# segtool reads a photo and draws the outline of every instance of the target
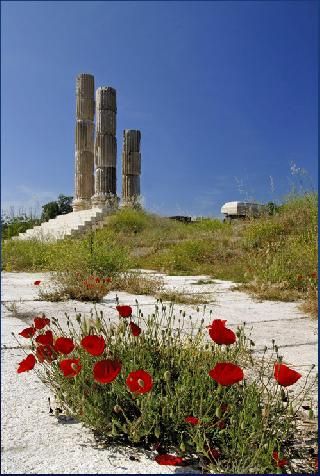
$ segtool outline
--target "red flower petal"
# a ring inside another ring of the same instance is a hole
[[[98,382],[103,384],[110,383],[117,377],[121,370],[122,365],[120,361],[116,360],[107,359],[99,361],[95,364],[93,369],[94,379]]]
[[[75,345],[72,339],[70,338],[60,337],[56,339],[54,346],[55,351],[63,354],[67,355],[73,351],[75,347]]]
[[[120,318],[121,317],[126,318],[131,316],[132,314],[132,309],[131,307],[126,305],[121,305],[123,306],[116,306],[117,311],[118,310]]]
[[[199,424],[199,420],[200,421],[197,417],[191,416],[187,417],[186,416],[185,421],[188,423],[193,424],[191,425],[195,425]]]
[[[131,330],[133,336],[139,336],[141,333],[141,328],[139,326],[132,322],[129,323]]]
[[[34,355],[33,354],[29,354],[26,358],[19,363],[19,366],[17,370],[17,373],[20,373],[32,370],[34,367],[36,363],[36,360]]]
[[[282,467],[288,464],[288,460],[286,458],[280,459],[279,460],[279,456],[278,452],[274,451],[273,454],[273,458],[276,462],[277,463],[276,466],[281,468]]]
[[[160,465],[170,465],[175,466],[180,465],[183,463],[183,459],[180,457],[169,454],[160,454],[155,457],[155,461]]]
[[[151,375],[147,372],[143,370],[136,370],[138,371],[130,372],[126,380],[126,383],[129,388],[130,391],[134,393],[143,394],[148,392],[152,389],[153,385],[153,381]]]
[[[210,377],[215,380],[219,384],[225,386],[232,385],[240,381],[244,378],[243,370],[238,366],[234,364],[230,363],[217,363],[213,369],[209,373]]]
[[[97,277],[95,280],[95,281],[97,284],[100,283],[100,278]]]
[[[50,325],[50,319],[43,317],[35,317],[34,320],[34,324],[35,328],[39,330],[44,328],[46,325]]]
[[[81,346],[89,353],[94,356],[98,356],[102,354],[104,352],[105,346],[106,345],[103,336],[99,336],[92,335],[84,337],[81,341]]]
[[[36,349],[36,356],[39,362],[42,362],[46,361],[51,362],[56,359],[56,355],[53,350],[52,346],[39,345]]]
[[[216,459],[216,460],[220,458],[221,454],[220,451],[214,448],[209,448],[208,453],[209,457]]]
[[[210,326],[208,326],[209,330],[209,334],[212,340],[216,343],[220,345],[224,344],[225,345],[229,345],[233,344],[236,340],[236,336],[234,332],[231,330],[226,328],[225,326],[226,320],[215,319]]]
[[[46,346],[52,346],[53,344],[53,334],[51,330],[49,330],[45,332],[45,334],[40,335],[36,337],[35,341],[40,344]]]
[[[34,285],[40,285],[41,281],[40,280],[36,280],[34,283]]]
[[[66,359],[61,361],[60,360],[59,366],[65,377],[74,377],[80,373],[82,367],[80,363],[80,359]]]
[[[300,379],[302,375],[294,370],[291,369],[284,364],[280,363],[275,363],[274,366],[274,377],[278,383],[282,386],[286,387],[294,384],[295,383]]]
[[[34,327],[30,327],[22,330],[19,334],[20,335],[25,338],[29,338],[33,337],[36,331]]]

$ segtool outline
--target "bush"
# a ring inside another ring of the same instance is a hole
[[[10,217],[6,216],[1,216],[1,232],[3,240],[7,240],[15,236],[19,235],[19,233],[24,233],[28,229],[32,228],[37,225],[41,224],[41,220],[37,218],[23,214],[24,215]]]
[[[176,318],[172,307],[167,308],[159,302],[153,314],[145,317],[137,308],[137,316],[133,319],[130,306],[119,306],[120,325],[107,323],[102,314],[88,320],[77,315],[78,329],[68,317],[69,335],[64,332],[55,318],[52,323],[56,330],[54,337],[47,327],[36,330],[49,324],[48,320],[35,319],[35,328],[24,329],[25,337],[31,337],[33,353],[20,363],[18,372],[31,370],[37,359],[36,368],[43,381],[52,389],[65,411],[94,430],[96,437],[106,442],[118,441],[151,448],[154,444],[161,454],[173,450],[179,454],[177,463],[197,462],[203,469],[218,473],[271,473],[279,468],[279,458],[288,451],[286,444],[294,432],[294,422],[301,402],[298,398],[292,399],[284,385],[291,385],[302,376],[282,365],[279,354],[268,359],[265,351],[262,359],[254,361],[252,355],[252,342],[245,337],[243,328],[238,328],[237,336],[219,320],[214,320],[210,328],[211,344],[204,335],[203,322],[197,328],[190,321],[188,334],[183,331],[188,318],[181,312]],[[285,375],[271,382],[273,370],[271,365],[276,357]],[[219,375],[218,369],[222,366],[224,371]],[[291,466],[287,460],[282,466]],[[245,380],[241,367],[245,368]]]

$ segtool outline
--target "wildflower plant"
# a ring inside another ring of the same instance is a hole
[[[198,325],[182,311],[176,314],[172,305],[167,307],[159,300],[152,315],[144,316],[137,304],[136,311],[125,305],[117,306],[114,312],[119,321],[115,323],[100,313],[89,320],[78,314],[74,323],[68,316],[67,329],[63,329],[57,319],[35,318],[33,326],[20,331],[20,337],[31,340],[31,351],[18,367],[18,372],[34,371],[51,389],[66,412],[93,429],[96,437],[108,443],[113,441],[129,443],[155,449],[158,453],[155,459],[160,465],[184,465],[197,462],[203,469],[219,473],[261,473],[284,472],[290,467],[286,443],[294,431],[295,420],[302,399],[291,396],[287,388],[299,380],[301,375],[283,363],[274,344],[274,353],[267,357],[266,350],[259,360],[253,358],[253,342],[245,336],[243,325],[234,330],[228,328],[225,321],[215,318],[207,329],[204,325],[204,317],[200,315]]]

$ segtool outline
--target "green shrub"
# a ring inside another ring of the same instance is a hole
[[[119,441],[149,448],[155,443],[165,452],[173,449],[186,461],[195,459],[204,470],[209,469],[213,472],[231,474],[270,473],[277,469],[272,452],[284,453],[288,451],[286,444],[295,432],[294,424],[301,401],[289,399],[289,393],[273,379],[273,362],[281,357],[274,355],[257,360],[252,357],[252,341],[246,339],[243,328],[237,328],[237,341],[228,347],[209,342],[205,336],[203,321],[196,327],[182,312],[176,316],[172,306],[167,308],[159,302],[153,314],[145,317],[137,307],[137,316],[132,318],[130,309],[117,325],[107,323],[102,314],[89,320],[77,315],[78,326],[68,318],[69,336],[77,346],[66,356],[60,353],[56,339],[54,346],[46,351],[44,365],[40,365],[44,350],[39,349],[39,343],[33,338],[33,351],[37,357],[36,370],[44,382],[54,391],[60,405],[68,413],[91,428],[99,438],[107,442]],[[219,363],[232,363],[245,369],[245,380],[240,376],[232,383],[221,385],[207,374]],[[80,342],[88,335],[101,337],[107,344],[92,356]],[[128,380],[130,374],[139,370],[146,371],[148,375],[140,373],[139,378],[133,387]],[[68,335],[62,331],[58,321],[54,319],[55,337]],[[109,365],[98,377],[95,365]],[[68,367],[67,376],[62,373],[63,364]],[[139,332],[133,335],[134,325]],[[183,330],[187,324],[188,333]],[[80,359],[73,362],[68,359]],[[102,384],[101,377],[106,379]]]
[[[129,208],[123,208],[110,218],[109,226],[117,232],[128,233],[139,233],[148,227],[150,223],[150,219],[146,213],[142,211]]]

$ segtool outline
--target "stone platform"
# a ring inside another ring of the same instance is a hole
[[[106,210],[101,208],[94,208],[87,210],[83,210],[59,216],[31,229],[12,238],[14,240],[28,240],[51,241],[55,241],[63,239],[67,237],[73,237],[78,236],[89,230],[94,230],[103,227],[108,220],[108,216],[110,216],[110,210]]]

